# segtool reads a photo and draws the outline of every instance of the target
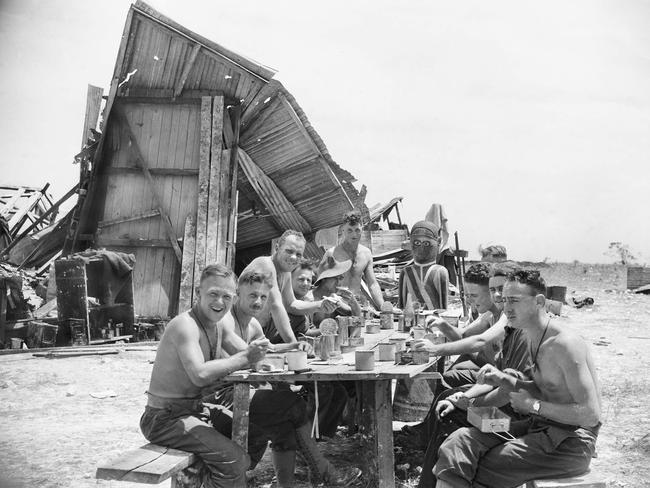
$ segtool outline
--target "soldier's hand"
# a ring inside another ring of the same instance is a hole
[[[270,345],[269,339],[264,338],[251,341],[246,350],[246,355],[250,364],[254,363],[262,359],[265,355]]]
[[[501,386],[502,382],[506,375],[497,368],[490,364],[485,364],[479,371],[477,377],[477,384],[485,384],[497,387]]]
[[[444,399],[439,401],[436,405],[435,410],[437,418],[440,419],[444,417],[454,411],[456,407],[454,405],[449,399]]]
[[[308,356],[312,356],[314,351],[313,347],[310,342],[306,341],[299,341],[298,344],[298,350],[299,350],[307,352]]]
[[[411,349],[417,351],[427,351],[436,354],[436,346],[430,341],[426,339],[417,339],[412,342]]]
[[[337,309],[338,302],[337,300],[329,297],[324,297],[321,301],[320,309],[325,313],[328,314],[333,312]]]
[[[517,412],[523,414],[527,414],[531,413],[533,404],[535,400],[527,390],[521,389],[516,392],[511,392],[509,396],[510,396],[510,403],[513,409]]]

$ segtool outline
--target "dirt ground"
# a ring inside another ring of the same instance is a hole
[[[89,487],[98,485],[128,488],[144,485],[94,480],[97,463],[145,443],[137,425],[145,402],[145,393],[155,351],[124,351],[117,355],[53,359],[35,358],[30,354],[0,355],[0,409],[3,413],[0,430],[0,487]],[[650,389],[648,348],[650,344],[650,296],[625,293],[625,268],[618,266],[575,264],[554,264],[542,269],[549,285],[566,285],[569,289],[567,297],[593,297],[594,306],[579,308],[564,306],[560,320],[580,333],[592,348],[599,370],[603,404],[603,426],[598,441],[598,458],[592,462],[606,477],[609,487],[650,487]],[[335,439],[321,446],[337,465],[353,462],[357,457],[355,440],[338,435]],[[273,476],[268,456],[257,470],[256,487],[268,487]],[[401,486],[415,486],[415,462],[411,462],[408,470],[397,469]],[[110,391],[116,393],[115,397],[97,398],[90,395]],[[303,469],[298,478],[305,479]]]

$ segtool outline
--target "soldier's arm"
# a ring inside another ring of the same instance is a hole
[[[373,268],[373,261],[372,256],[369,249],[367,254],[368,262],[364,271],[364,279],[369,289],[371,297],[377,308],[380,309],[383,304],[383,297],[380,286],[375,276]]]
[[[187,320],[181,320],[175,324],[173,340],[175,344],[178,356],[188,376],[194,385],[201,387],[208,386],[232,372],[247,366],[260,352],[255,348],[247,350],[246,345],[239,351],[227,358],[206,361],[199,343],[200,331],[195,327],[191,327]]]

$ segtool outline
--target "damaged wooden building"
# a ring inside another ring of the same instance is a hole
[[[317,257],[320,251],[314,242],[315,231],[340,224],[342,214],[354,207],[365,208],[362,197],[352,184],[354,177],[335,163],[324,144],[293,97],[275,77],[275,71],[197,35],[138,0],[129,10],[109,91],[105,99],[99,134],[81,165],[79,204],[72,219],[66,245],[71,252],[94,247],[134,254],[133,303],[138,316],[170,317],[190,305],[197,272],[208,262],[224,262],[239,270],[254,257],[270,252],[270,242],[288,228],[299,230],[308,237],[307,254]],[[90,89],[86,121],[90,130],[99,116],[102,90]]]

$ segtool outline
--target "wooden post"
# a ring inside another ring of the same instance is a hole
[[[249,418],[250,396],[250,387],[248,383],[240,382],[234,384],[233,401],[232,437],[232,440],[246,451],[248,451],[248,432]]]
[[[211,143],[209,188],[208,196],[206,252],[206,264],[219,263],[224,263],[221,249],[221,241],[226,239],[222,236],[223,229],[222,216],[224,212],[222,204],[223,185],[225,180],[229,179],[228,165],[222,162],[224,111],[224,96],[215,96],[212,103],[212,120]]]
[[[237,183],[238,177],[238,153],[241,122],[241,105],[233,107],[234,115],[231,122],[234,124],[232,145],[229,162],[230,168],[230,188],[226,187],[228,195],[227,196],[228,209],[226,217],[227,219],[227,231],[224,237],[224,243],[225,261],[228,266],[234,268],[236,249],[236,240],[238,205]]]
[[[378,380],[362,382],[363,398],[363,415],[365,419],[364,423],[369,430],[364,437],[369,444],[365,461],[368,468],[366,474],[370,486],[381,488],[395,488],[392,422],[391,380]]]
[[[207,238],[208,207],[210,176],[211,121],[212,117],[212,101],[211,97],[202,97],[200,134],[198,191],[196,225],[196,248],[194,265],[195,285],[198,279],[200,271],[206,266]]]

